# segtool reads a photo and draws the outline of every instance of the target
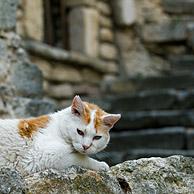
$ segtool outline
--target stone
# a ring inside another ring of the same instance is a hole
[[[59,193],[86,193],[95,194],[99,193],[120,194],[128,193],[143,194],[158,193],[162,194],[171,193],[175,194],[186,193],[190,194],[194,192],[194,188],[193,183],[194,179],[193,175],[194,171],[194,160],[193,158],[176,155],[165,158],[156,157],[148,158],[144,158],[136,160],[129,160],[112,167],[108,172],[98,172],[81,168],[82,167],[74,166],[65,169],[61,172],[52,169],[39,172],[23,177],[15,169],[1,168],[0,171],[0,192],[3,193],[19,194],[26,193],[40,193],[44,194]]]
[[[99,85],[102,79],[102,75],[97,72],[93,71],[94,70],[86,69],[86,68],[81,71],[82,73],[83,81],[87,83],[96,84],[98,84]]]
[[[134,47],[135,41],[134,43],[135,38],[133,30],[129,28],[130,29],[126,28],[125,29],[119,30],[116,31],[116,34],[115,34],[118,45],[118,46],[124,54],[124,52],[128,52],[127,53],[134,49]]]
[[[190,110],[185,110],[187,111],[181,110],[162,110],[156,111],[152,110],[154,111],[134,111],[124,112],[122,115],[122,119],[115,127],[116,129],[121,130],[130,130],[141,129],[154,128],[158,128],[168,126],[177,126],[194,127],[194,111]]]
[[[162,0],[162,4],[164,11],[168,12],[166,13],[179,14],[194,14],[194,8],[193,10],[194,5],[194,1],[192,0]]]
[[[185,145],[188,150],[193,150],[194,148],[194,132],[193,128],[189,128],[186,132],[186,145]]]
[[[16,11],[18,3],[18,0],[8,0],[4,1],[0,1],[0,29],[7,30],[14,29],[14,28],[16,25]]]
[[[0,98],[0,114],[8,113],[7,109],[6,108],[5,101],[4,103],[3,99]]]
[[[92,84],[93,85],[89,84],[85,83],[86,84],[77,85],[73,86],[74,95],[75,94],[79,94],[77,95],[85,96],[96,97],[100,95],[100,91],[99,87]]]
[[[113,112],[118,111],[128,111],[147,110],[162,110],[174,108],[176,109],[175,104],[178,100],[178,95],[175,90],[163,90],[161,91],[144,91],[133,94],[129,94],[125,95],[114,96],[106,101],[109,101],[111,105],[112,103],[111,110]]]
[[[117,64],[117,63],[113,61],[111,62],[112,61],[108,62],[107,60],[106,65],[109,75],[116,74],[120,73],[119,72],[119,64]]]
[[[117,53],[118,55],[117,50],[117,48],[112,44],[106,43],[104,43],[100,45],[100,50],[99,52],[100,56],[102,59],[113,60],[117,59]]]
[[[67,7],[71,7],[72,9],[72,7],[83,6],[90,6],[95,7],[96,1],[97,0],[66,0],[65,3],[65,4]]]
[[[191,109],[194,105],[194,91],[192,90],[187,92],[185,91],[178,91],[174,89],[164,89],[160,90],[156,90],[142,91],[134,93],[115,96],[111,96],[103,99],[105,101],[110,104],[110,112],[128,111],[149,110],[180,110]]]
[[[161,2],[163,0],[150,0],[148,1],[135,1],[136,13],[136,22],[137,24],[143,26],[152,23],[156,23],[158,24],[168,20],[172,17],[170,16],[164,12],[163,7],[162,9]]]
[[[111,2],[113,5],[113,13],[115,17],[115,21],[118,26],[129,26],[135,23],[136,19],[136,12],[135,1],[133,0],[122,0],[116,1],[118,0],[114,0]]]
[[[69,27],[70,39],[70,50],[73,51],[79,52],[91,57],[97,57],[98,53],[98,34],[99,26],[98,13],[97,9],[77,7],[79,8],[74,8],[70,11],[69,18],[69,23],[70,29]]]
[[[7,44],[6,40],[1,38],[0,41],[0,60],[2,64],[4,62],[5,64],[5,60],[6,61],[8,56],[7,51]]]
[[[186,40],[187,36],[187,23],[185,22],[181,22],[173,20],[173,21],[164,22],[160,24],[152,24],[146,25],[141,29],[142,37],[145,42],[154,43],[170,42],[177,41],[181,41]]]
[[[105,2],[102,1],[98,1],[97,3],[97,7],[101,14],[102,13],[104,15],[109,15],[107,16],[111,15],[111,9],[109,4]]]
[[[124,66],[123,67],[125,71],[125,75],[126,73],[128,77],[141,76],[150,76],[155,74],[154,70],[151,65],[152,64],[151,57],[144,47],[142,46],[138,48],[137,49],[137,50],[135,49],[131,51],[130,52],[125,54],[123,53],[124,57],[123,55]]]
[[[113,23],[110,17],[104,16],[105,15],[100,15],[99,18],[99,22],[100,26],[104,28],[108,28],[112,29],[113,27]]]
[[[58,81],[63,82],[65,81],[74,83],[81,82],[83,80],[81,74],[79,70],[71,67],[69,66],[65,66],[62,64],[58,64],[56,63],[52,68],[52,70],[50,76],[48,78],[49,80],[54,81]]]
[[[43,80],[41,72],[37,67],[36,65],[29,63],[21,63],[14,64],[11,77],[13,85],[14,85],[17,93],[17,95],[25,97],[41,97],[43,94],[43,89],[42,82]]]
[[[6,79],[8,75],[8,66],[7,68],[5,64],[1,64],[0,62],[0,83],[3,83]]]
[[[43,75],[43,76],[45,79],[49,79],[49,78],[52,73],[52,64],[48,61],[38,57],[31,57],[31,61],[38,66],[38,67],[41,71]]]
[[[161,74],[161,73],[168,68],[168,63],[163,59],[159,57],[155,56],[150,53],[149,53],[147,48],[136,36],[133,31],[129,29],[124,29],[126,30],[121,30],[116,33],[116,40],[118,47],[120,51],[120,55],[122,58],[122,64],[121,62],[122,67],[120,69],[122,75],[126,77],[131,77],[140,76],[144,77],[153,76],[157,76]]]
[[[165,127],[167,128],[153,129],[149,129],[133,131],[128,131],[124,132],[116,133],[116,130],[113,129],[111,134],[110,143],[108,147],[105,151],[110,152],[108,151],[124,152],[128,151],[129,147],[131,149],[138,149],[142,148],[147,149],[163,149],[168,150],[166,149],[176,150],[180,150],[184,147],[185,141],[186,129],[182,127]],[[120,143],[118,142],[122,142],[122,144]]]
[[[103,84],[107,85],[104,87],[106,91],[106,92],[115,93],[122,93],[126,94],[130,92],[136,92],[142,90],[153,90],[158,91],[158,89],[173,89],[171,88],[178,89],[193,89],[194,83],[194,77],[192,73],[188,74],[184,74],[170,75],[171,76],[166,75],[145,77],[141,77],[141,79],[137,78],[138,77],[134,78],[116,80],[111,83],[109,82]]]
[[[50,61],[35,57],[30,58],[32,59],[33,63],[37,64],[40,69],[42,72],[45,79],[53,81],[55,80],[60,81],[80,82],[83,80],[87,82],[98,84],[101,80],[102,76],[101,75],[97,70],[89,68],[83,68],[82,70],[78,71],[76,67],[69,68],[71,67],[69,66],[64,66],[66,65],[56,63],[55,66],[53,66],[54,62],[50,62]],[[111,63],[106,64],[106,71],[110,73],[114,73],[118,72],[117,64],[113,63],[109,62]],[[54,69],[54,73],[53,75],[53,71]]]
[[[99,35],[100,40],[103,42],[111,42],[111,44],[114,40],[114,35],[112,30],[108,28],[100,28]]]
[[[171,71],[177,73],[188,73],[194,71],[194,55],[170,55],[168,59],[170,61],[171,65]]]
[[[56,98],[58,99],[62,99],[66,98],[73,97],[73,90],[71,85],[69,84],[63,83],[65,84],[52,85],[54,84],[49,84],[48,89],[49,90],[46,90],[47,95],[50,97]]]
[[[187,46],[182,44],[178,45],[168,44],[151,44],[153,43],[149,44],[148,43],[147,47],[149,51],[157,55],[163,55],[167,56],[172,55],[183,55],[187,53]]]
[[[190,45],[193,50],[194,50],[194,23],[190,23],[190,25],[189,23],[187,28],[188,34],[188,40],[187,40],[189,47]]]
[[[11,100],[10,104],[12,111],[13,115],[10,115],[14,118],[21,118],[36,117],[38,116],[47,114],[55,112],[56,108],[56,104],[48,100],[34,99],[25,98],[19,97],[15,97]]]
[[[43,41],[44,35],[44,16],[43,18],[44,13],[43,0],[29,1],[27,1],[23,0],[22,6],[23,10],[23,19],[22,17],[23,30],[22,30],[24,34],[19,34],[22,36],[26,38],[32,39],[40,41]],[[37,11],[34,11],[35,10]]]
[[[0,193],[5,194],[23,194],[25,193],[24,184],[24,179],[18,172],[13,169],[3,168],[1,168],[0,171]]]
[[[70,65],[71,65],[71,67],[76,69],[78,67],[82,68],[83,67],[87,67],[94,70],[99,72],[103,74],[108,73],[109,67],[107,70],[107,63],[106,63],[98,58],[90,57],[87,56],[81,53],[71,51],[67,51],[63,49],[61,49],[47,45],[46,44],[35,41],[31,41],[27,40],[29,41],[24,41],[24,46],[28,52],[32,55],[32,61],[36,55],[37,59],[38,58],[37,62],[38,62],[40,57],[45,60],[52,61],[53,64],[57,64],[59,63],[63,65],[63,66]]]
[[[119,164],[111,168],[110,174],[117,177],[120,182],[121,187],[126,190],[126,193],[144,194],[158,193],[162,194],[171,193],[175,194],[184,193],[193,193],[194,191],[193,181],[194,181],[193,173],[194,167],[194,159],[181,156],[172,156],[167,158],[152,158],[127,161],[121,164]]]
[[[62,172],[58,172],[54,170],[48,170],[41,173],[37,173],[33,175],[29,176],[25,179],[26,187],[27,190],[31,193],[40,193],[44,194],[59,193],[87,193],[94,194],[99,193],[120,194],[124,194],[123,190],[122,190],[118,181],[112,176],[104,172],[97,172],[80,168],[81,167],[79,167],[74,166],[67,169]]]

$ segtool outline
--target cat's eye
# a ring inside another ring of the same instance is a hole
[[[84,136],[84,132],[78,129],[77,128],[77,133],[82,136]]]
[[[94,135],[93,140],[98,140],[102,138],[102,136],[95,136]]]

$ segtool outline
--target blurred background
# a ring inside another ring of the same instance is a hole
[[[194,36],[194,0],[33,0],[8,0],[0,2],[0,114],[1,118],[36,116],[54,111],[69,106],[74,95],[79,94],[83,99],[97,104],[108,112],[122,114],[122,118],[111,132],[111,141],[107,149],[94,157],[105,160],[111,165],[129,159],[134,159],[142,157],[160,156],[162,157],[177,154],[194,156]]]

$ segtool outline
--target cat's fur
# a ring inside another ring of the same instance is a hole
[[[0,166],[14,167],[21,171],[31,173],[50,168],[61,170],[72,165],[79,165],[86,168],[97,170],[108,170],[109,166],[104,162],[100,162],[89,157],[88,154],[94,154],[104,149],[110,140],[109,131],[120,118],[120,114],[109,114],[105,112],[96,105],[85,102],[83,102],[79,96],[75,96],[70,107],[56,113],[35,118],[23,119],[0,120]]]

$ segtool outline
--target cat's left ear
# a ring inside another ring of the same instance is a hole
[[[115,124],[121,117],[121,114],[108,114],[104,116],[103,117],[103,121],[104,125],[105,125],[111,129]]]
[[[76,115],[77,116],[82,116],[80,115],[84,114],[84,105],[81,99],[77,94],[73,99],[71,107],[71,110],[72,114]]]

